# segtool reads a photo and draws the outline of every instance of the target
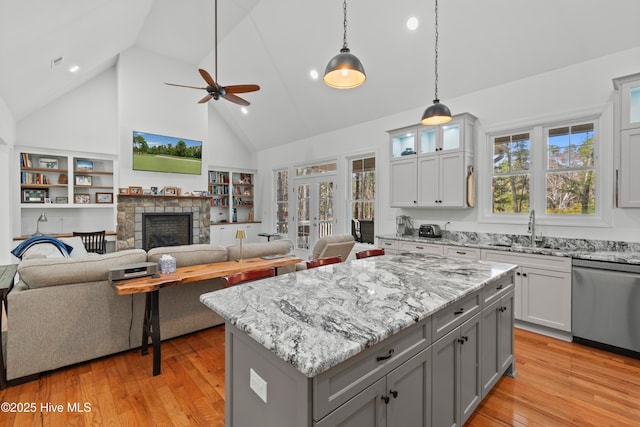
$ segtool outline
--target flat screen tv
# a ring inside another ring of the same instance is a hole
[[[179,173],[200,175],[202,167],[202,141],[159,135],[137,131],[133,131],[133,170],[146,171]]]

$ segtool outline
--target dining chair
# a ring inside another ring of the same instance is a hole
[[[355,254],[357,259],[365,258],[370,257],[385,255],[385,251],[384,248],[375,248],[377,249],[372,249],[358,252]]]
[[[73,232],[73,236],[79,236],[83,243],[87,252],[102,254],[106,253],[105,229],[101,231],[91,232]]]
[[[275,267],[265,269],[246,271],[222,277],[221,279],[225,288],[240,284],[242,283],[275,276]]]
[[[306,262],[306,265],[307,269],[319,267],[325,265],[339,263],[343,260],[339,254],[338,256],[328,257],[318,259],[309,261]]]

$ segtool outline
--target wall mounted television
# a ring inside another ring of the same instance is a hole
[[[133,170],[145,171],[179,173],[200,175],[202,172],[202,141],[192,140],[184,138],[173,137],[137,131],[133,131],[132,149],[133,151]]]

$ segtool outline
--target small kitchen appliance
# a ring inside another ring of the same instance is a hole
[[[419,237],[434,238],[441,238],[442,236],[441,231],[439,226],[434,224],[421,224],[419,230]]]
[[[405,215],[401,215],[396,217],[396,236],[401,237],[401,236],[412,235],[414,230],[410,217]]]

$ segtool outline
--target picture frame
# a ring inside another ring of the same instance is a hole
[[[151,192],[155,195],[159,194],[158,193],[158,188],[157,186],[154,186],[150,187]]]
[[[44,203],[46,198],[48,198],[48,191],[44,189],[26,189],[22,191],[22,203]]]
[[[96,195],[96,203],[101,204],[112,204],[113,202],[113,193],[107,192],[97,192]]]
[[[142,195],[143,193],[142,189],[143,190],[141,186],[129,186],[128,188],[129,194],[134,195]]]
[[[143,193],[141,194],[146,195],[151,196],[156,194],[150,189],[143,189]]]
[[[58,204],[67,204],[68,202],[68,197],[64,197],[58,196],[57,198],[56,196],[55,203]]]
[[[89,171],[93,171],[94,164],[93,161],[81,159],[77,159],[76,162],[76,170]]]
[[[91,202],[91,198],[90,194],[79,193],[75,193],[74,196],[74,203],[77,204],[90,204]]]
[[[46,204],[52,204],[52,199],[48,197],[45,197],[44,202]]]
[[[91,186],[92,184],[92,176],[88,175],[76,175],[75,178],[75,185],[78,186]]]
[[[58,169],[59,166],[58,159],[41,157],[39,160],[38,164],[39,168],[54,169]]]
[[[123,187],[125,188],[119,188],[118,194],[119,193],[121,195],[128,195],[129,193],[129,188],[127,187]]]
[[[178,195],[178,191],[177,187],[173,187],[166,186],[163,190],[163,194],[166,196],[176,196]]]

